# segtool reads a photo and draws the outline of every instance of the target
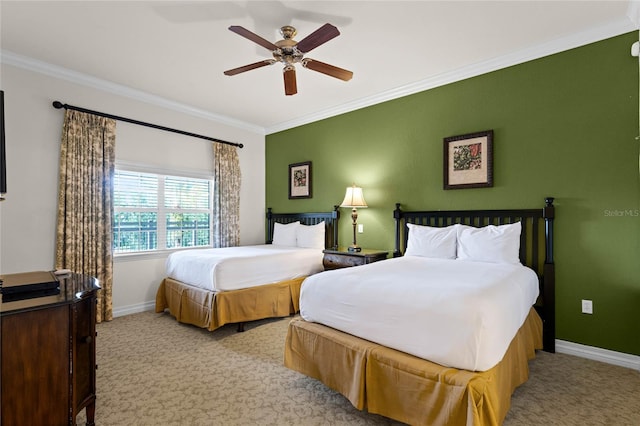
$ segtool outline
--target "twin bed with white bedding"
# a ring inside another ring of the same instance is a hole
[[[528,379],[528,362],[543,345],[543,327],[545,350],[554,351],[554,327],[553,199],[549,198],[543,209],[519,210],[404,212],[398,206],[394,213],[396,221],[396,251],[392,259],[352,268],[324,272],[307,278],[302,285],[300,297],[300,317],[290,323],[285,346],[284,365],[319,380],[347,397],[355,407],[411,424],[440,425],[500,425],[508,411],[513,390]]]
[[[167,276],[196,287],[211,291],[228,291],[242,289],[264,284],[305,277],[322,271],[323,248],[308,248],[270,244],[261,245],[206,249],[186,250],[172,253],[167,259],[166,268]]]
[[[269,209],[267,215],[267,244],[261,245],[206,249],[194,249],[175,252],[168,257],[166,264],[166,278],[162,281],[156,296],[156,312],[164,312],[166,308],[178,321],[213,330],[227,323],[238,323],[238,329],[242,331],[245,322],[266,318],[287,316],[298,311],[300,286],[305,277],[323,271],[322,259],[325,246],[331,248],[337,245],[337,231],[338,211],[315,213],[296,213],[276,214]]]

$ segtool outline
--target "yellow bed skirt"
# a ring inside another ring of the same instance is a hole
[[[284,366],[321,381],[330,388],[342,394],[358,409],[382,415],[412,425],[461,425],[496,426],[502,423],[509,409],[511,396],[515,388],[527,380],[529,372],[528,361],[535,357],[535,349],[542,349],[542,321],[533,307],[527,319],[511,343],[502,361],[491,369],[483,372],[475,372],[445,367],[425,360],[336,330],[316,323],[310,323],[298,318],[292,320],[289,326],[285,345]]]
[[[228,323],[240,323],[267,318],[288,316],[299,311],[299,299],[301,284],[305,277],[243,289],[230,291],[214,292],[191,286],[167,277],[161,282],[156,295],[156,312],[160,313],[168,309],[171,315],[175,317],[178,322],[194,325],[212,331]]]

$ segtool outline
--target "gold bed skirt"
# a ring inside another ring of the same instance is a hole
[[[298,318],[292,320],[289,326],[285,345],[284,366],[321,381],[330,388],[342,394],[358,409],[382,415],[411,425],[501,425],[510,407],[511,396],[515,388],[527,380],[529,372],[528,361],[535,357],[535,349],[542,349],[542,321],[533,307],[525,322],[511,343],[502,361],[491,369],[483,372],[474,372],[446,367],[425,360],[336,330],[320,324],[307,322]]]
[[[288,316],[299,311],[299,299],[301,284],[305,277],[238,290],[214,292],[191,286],[170,278],[165,278],[159,286],[156,296],[156,312],[161,313],[168,308],[171,315],[175,317],[178,322],[195,325],[212,331],[228,323],[239,323],[267,318]]]

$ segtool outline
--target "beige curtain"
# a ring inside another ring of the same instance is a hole
[[[213,143],[214,159],[214,219],[213,223],[214,237],[214,247],[227,247],[239,245],[239,235],[240,191],[241,175],[238,156],[236,148],[230,145],[219,143]]]
[[[97,322],[112,320],[112,283],[113,267],[112,248],[113,184],[115,136],[116,125],[114,120],[68,109],[65,113],[61,144],[56,245],[56,268],[63,268],[96,277],[102,289],[98,293]]]

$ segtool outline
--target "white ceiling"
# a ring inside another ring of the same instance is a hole
[[[296,1],[7,1],[0,1],[2,62],[39,70],[144,100],[267,134],[564,50],[634,30],[638,24],[631,21],[638,13],[638,0],[628,1]],[[270,58],[269,51],[228,30],[229,25],[240,25],[272,42],[281,39],[277,29],[285,25],[297,27],[299,41],[328,21],[339,28],[341,35],[313,50],[307,56],[354,72],[353,80],[346,82],[297,66],[298,94],[285,97],[281,63],[229,77],[222,74],[225,70]]]

